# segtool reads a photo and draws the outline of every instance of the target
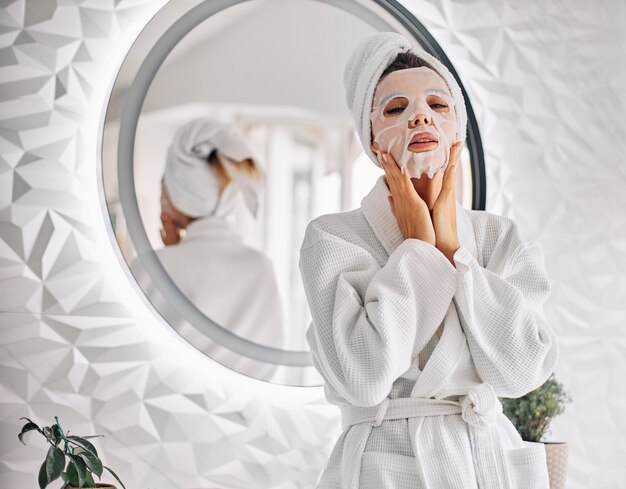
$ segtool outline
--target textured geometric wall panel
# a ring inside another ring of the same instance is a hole
[[[105,229],[96,176],[97,125],[114,72],[126,48],[163,1],[133,0],[116,1],[4,0],[0,12],[0,432],[0,487],[35,487],[42,445],[34,436],[26,448],[16,441],[22,415],[49,424],[55,414],[76,433],[105,433],[99,444],[107,465],[114,467],[129,488],[311,488],[339,432],[337,409],[325,403],[321,389],[301,389],[268,385],[230,373],[188,346],[151,313],[119,263]],[[488,210],[514,219],[526,237],[542,242],[553,285],[547,313],[560,339],[561,355],[556,374],[575,400],[553,424],[548,440],[570,442],[569,489],[626,489],[626,171],[626,4],[618,0],[599,2],[490,1],[407,0],[403,3],[422,21],[445,50],[465,84],[477,116],[486,155]]]

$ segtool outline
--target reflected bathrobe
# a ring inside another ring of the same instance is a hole
[[[181,292],[209,318],[242,338],[275,348],[283,348],[285,336],[283,326],[280,297],[272,264],[267,256],[245,244],[242,238],[224,218],[211,215],[194,220],[188,225],[184,239],[177,244],[159,249],[156,253],[163,266]],[[139,261],[135,260],[130,267],[137,281],[160,314],[184,337],[199,349],[218,362],[236,369],[242,374],[269,381],[275,374],[277,367],[271,364],[262,364],[218,345],[176,313],[166,298],[160,293]]]
[[[551,374],[558,357],[558,345],[553,331],[544,318],[543,305],[551,290],[539,244],[522,240],[513,220],[482,211],[467,210],[457,203],[457,225],[460,247],[454,256],[455,267],[437,248],[418,239],[404,239],[386,198],[390,194],[383,174],[357,210],[320,216],[309,223],[300,252],[300,269],[313,320],[306,333],[315,366],[325,380],[324,389],[327,400],[343,409],[371,408],[380,415],[378,419],[347,425],[344,412],[344,429],[316,486],[321,489],[349,489],[416,488],[424,489],[477,488],[549,489],[543,444],[523,441],[504,413],[497,397],[519,397],[542,385]],[[462,413],[388,419],[381,407],[395,398],[421,398],[462,402]]]

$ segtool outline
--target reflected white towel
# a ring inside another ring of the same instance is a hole
[[[258,200],[261,189],[262,173],[254,153],[244,140],[244,136],[233,127],[218,120],[205,118],[190,121],[178,130],[168,150],[166,166],[163,181],[172,203],[177,209],[190,217],[201,217],[231,211],[237,194],[241,192],[250,211],[256,216],[258,212]],[[210,169],[208,163],[208,156],[216,149],[220,158],[232,180],[225,192],[220,193],[220,181]],[[237,169],[237,163],[248,158],[254,159],[259,175],[255,177]]]

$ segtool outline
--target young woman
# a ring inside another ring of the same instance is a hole
[[[245,204],[252,215],[257,215],[263,175],[253,157],[253,150],[246,144],[244,135],[235,127],[213,118],[203,118],[189,121],[178,129],[168,150],[161,190],[161,237],[165,247],[157,250],[156,255],[176,286],[200,311],[220,325],[245,339],[280,349],[285,344],[280,299],[273,267],[267,256],[246,244],[231,222],[239,205]],[[136,279],[157,309],[169,323],[215,360],[246,375],[269,381],[276,373],[276,366],[260,364],[217,345],[187,323],[157,291],[151,278],[139,261],[130,266]]]
[[[396,33],[379,33],[359,43],[344,72],[346,99],[367,155],[385,171],[357,210],[318,217],[308,225],[301,249],[300,268],[312,316],[307,335],[315,366],[324,378],[326,398],[341,408],[343,429],[319,482],[317,488],[548,489],[548,479],[543,444],[524,442],[502,411],[498,397],[519,397],[543,384],[552,372],[559,353],[554,333],[544,318],[543,305],[550,291],[541,248],[535,243],[522,240],[514,221],[487,212],[465,210],[455,199],[455,174],[460,148],[464,144],[467,119],[461,89],[443,64]]]

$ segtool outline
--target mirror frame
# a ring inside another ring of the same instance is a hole
[[[101,195],[105,201],[103,205],[108,231],[127,275],[134,278],[118,244],[106,203],[104,187],[104,137],[106,125],[121,108],[116,160],[119,199],[132,243],[142,266],[148,271],[159,293],[166,297],[173,310],[204,335],[224,348],[259,362],[298,368],[313,367],[311,352],[284,350],[259,344],[236,335],[207,317],[177,287],[167,273],[150,244],[140,216],[134,185],[134,169],[133,164],[136,130],[144,101],[153,79],[171,51],[190,31],[213,15],[223,10],[253,0],[191,0],[186,2],[181,16],[181,3],[169,0],[154,16],[141,31],[128,51],[117,72],[107,98],[106,110],[100,121],[99,180]],[[476,118],[466,91],[455,69],[443,50],[425,27],[397,0],[314,0],[343,10],[356,16],[379,31],[396,31],[417,42],[422,48],[442,61],[456,79],[464,95],[468,119],[466,145],[470,155],[471,169],[472,209],[484,210],[486,197],[484,155]],[[119,96],[121,89],[117,86],[122,73],[131,73],[133,81],[127,91]],[[144,292],[143,299],[149,303],[152,310],[161,315]],[[141,59],[141,63],[129,61],[130,53],[141,54],[132,59]],[[233,366],[225,365],[229,369],[237,371]],[[163,23],[169,23],[164,31]],[[183,337],[192,346],[192,342]]]

